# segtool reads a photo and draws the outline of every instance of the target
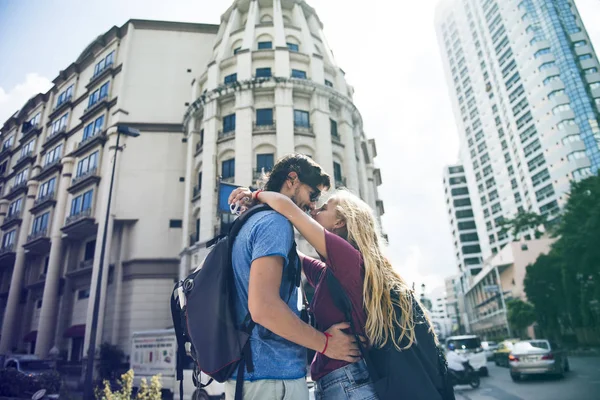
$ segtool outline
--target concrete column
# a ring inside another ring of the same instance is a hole
[[[193,187],[195,180],[194,162],[195,154],[195,147],[201,132],[195,130],[196,122],[197,117],[191,119],[188,126],[186,153],[186,171],[184,187],[184,196],[182,230],[182,254],[185,254],[185,250],[189,245],[189,233],[191,225],[191,203]],[[182,256],[180,262],[179,273],[178,275],[180,280],[184,279],[187,275],[189,270],[189,257]]]
[[[74,161],[73,157],[63,157],[62,162],[63,166],[60,180],[57,191],[57,202],[53,214],[52,225],[50,233],[50,241],[51,245],[49,257],[48,269],[45,281],[38,327],[38,333],[36,347],[35,351],[37,356],[43,359],[47,357],[49,351],[55,344],[55,336],[58,308],[58,295],[61,271],[62,249],[62,233],[61,228],[65,218],[65,212],[68,193],[66,189],[70,186]]]
[[[15,329],[17,322],[21,317],[18,313],[18,308],[23,281],[25,265],[25,251],[22,245],[27,241],[28,229],[30,226],[31,213],[29,211],[33,205],[39,182],[31,180],[27,182],[27,194],[25,203],[22,209],[23,219],[18,234],[15,246],[16,256],[14,264],[10,287],[2,327],[2,331],[0,339],[0,354],[7,354],[16,343],[15,333]]]
[[[120,320],[122,305],[123,271],[123,260],[127,252],[129,241],[129,225],[122,224],[119,230],[118,239],[118,252],[115,264],[114,276],[115,288],[115,306],[112,326],[111,343],[115,344],[119,344],[120,324]]]
[[[206,242],[214,237],[214,226],[216,222],[216,197],[218,168],[217,170],[217,138],[219,121],[218,118],[218,105],[216,99],[206,104],[204,108],[204,142],[202,156],[203,160],[202,165],[203,172],[202,179],[200,220],[201,218],[200,242]]]
[[[237,76],[239,81],[243,81],[251,79],[253,75],[252,66],[252,51],[254,47],[255,39],[255,27],[259,20],[259,8],[258,1],[254,0],[250,2],[247,21],[245,28],[243,41],[241,50],[237,56]]]
[[[315,56],[316,51],[315,48],[315,40],[312,35],[310,29],[307,19],[299,3],[296,3],[293,9],[294,19],[301,29],[302,35],[302,42],[300,47],[300,51],[309,55],[310,57],[310,79],[319,84],[324,85],[325,76],[324,73],[324,64],[322,56]]]
[[[354,128],[352,124],[352,117],[351,113],[344,110],[342,113],[342,117],[340,121],[338,121],[338,128],[341,139],[344,145],[344,160],[343,169],[346,180],[346,185],[348,189],[357,194],[359,189],[358,178],[358,167],[356,159],[354,143]]]
[[[273,0],[273,20],[275,35],[274,39],[275,53],[275,68],[273,72],[274,76],[281,77],[290,77],[291,73],[289,55],[289,51],[287,47],[285,33],[282,8],[281,7],[281,0]]]
[[[293,85],[290,83],[286,83],[275,87],[275,109],[276,131],[276,142],[278,155],[276,156],[280,157],[286,154],[295,152],[294,124],[293,107]]]
[[[7,199],[1,199],[0,202],[0,225],[2,225],[7,214],[8,207],[10,203]]]
[[[65,348],[65,344],[68,340],[63,337],[64,332],[70,325],[73,308],[74,295],[73,294],[73,282],[71,278],[66,278],[62,293],[62,301],[59,302],[60,307],[58,311],[55,337],[56,337],[55,341],[58,348],[62,350]],[[68,260],[71,258],[74,246],[65,240],[63,243],[64,248],[62,253],[63,255],[60,269],[67,272],[69,264]]]
[[[366,174],[366,165],[362,148],[363,139],[362,139],[360,134],[355,141],[355,145],[358,146],[358,150],[356,153],[359,159],[358,163],[359,163],[358,167],[359,185],[360,195],[363,201],[368,202],[368,184]]]
[[[228,23],[223,35],[222,40],[218,47],[216,56],[215,61],[218,63],[225,58],[225,55],[228,54],[230,43],[230,37],[234,27],[238,25],[239,19],[239,11],[237,7],[232,10],[232,11],[229,17]]]
[[[311,115],[310,117],[314,134],[316,135],[316,154],[315,158],[318,164],[333,178],[333,166],[332,145],[330,129],[330,122],[329,99],[315,92],[312,97],[311,106]],[[334,182],[332,182],[333,187]]]
[[[252,143],[254,103],[252,90],[243,90],[236,92],[236,122],[235,145],[235,183],[247,187],[252,186],[253,176],[253,164],[252,160],[253,156]]]

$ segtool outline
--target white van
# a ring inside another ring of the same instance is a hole
[[[177,400],[179,399],[179,383],[176,379],[176,363],[177,343],[174,329],[134,332],[132,336],[132,348],[130,358],[131,368],[134,372],[134,388],[138,388],[143,377],[148,383],[154,375],[161,374],[161,381],[164,391]],[[193,360],[187,356],[183,373],[184,379],[183,400],[209,400],[224,399],[224,385],[215,381],[205,388],[196,390],[192,381],[193,369]],[[209,378],[203,374],[202,383],[208,382]]]
[[[486,355],[482,347],[481,341],[479,337],[475,335],[464,335],[460,336],[452,336],[446,339],[446,347],[447,351],[452,343],[456,352],[467,357],[471,366],[483,376],[488,376],[487,359]]]

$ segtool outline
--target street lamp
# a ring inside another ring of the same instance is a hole
[[[98,273],[95,292],[89,343],[86,373],[84,383],[84,400],[94,400],[93,382],[95,354],[95,345],[97,333],[98,317],[99,310],[101,285],[103,266],[105,257],[109,218],[111,205],[113,187],[118,153],[121,134],[131,137],[138,137],[140,134],[139,130],[125,126],[117,125],[117,138],[109,188],[108,201],[105,219]]]

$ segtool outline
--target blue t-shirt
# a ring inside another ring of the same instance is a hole
[[[232,260],[236,290],[236,316],[239,324],[243,321],[248,312],[248,288],[251,263],[258,258],[269,256],[279,256],[284,259],[283,274],[280,295],[284,302],[289,299],[287,304],[294,313],[301,315],[297,305],[298,297],[298,292],[294,281],[290,279],[288,273],[290,268],[298,269],[299,265],[289,265],[288,255],[294,240],[293,228],[290,222],[280,214],[274,211],[264,211],[254,215],[243,225],[233,245]],[[253,373],[245,372],[244,379],[249,381],[267,379],[287,380],[298,379],[306,376],[306,349],[275,334],[260,325],[256,325],[251,335],[250,339],[254,369]],[[290,284],[293,289],[290,297]],[[231,378],[236,379],[237,373]]]

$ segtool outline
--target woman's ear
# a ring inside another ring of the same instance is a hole
[[[335,223],[334,225],[334,229],[345,229],[346,227],[346,221],[342,219],[338,219]]]

